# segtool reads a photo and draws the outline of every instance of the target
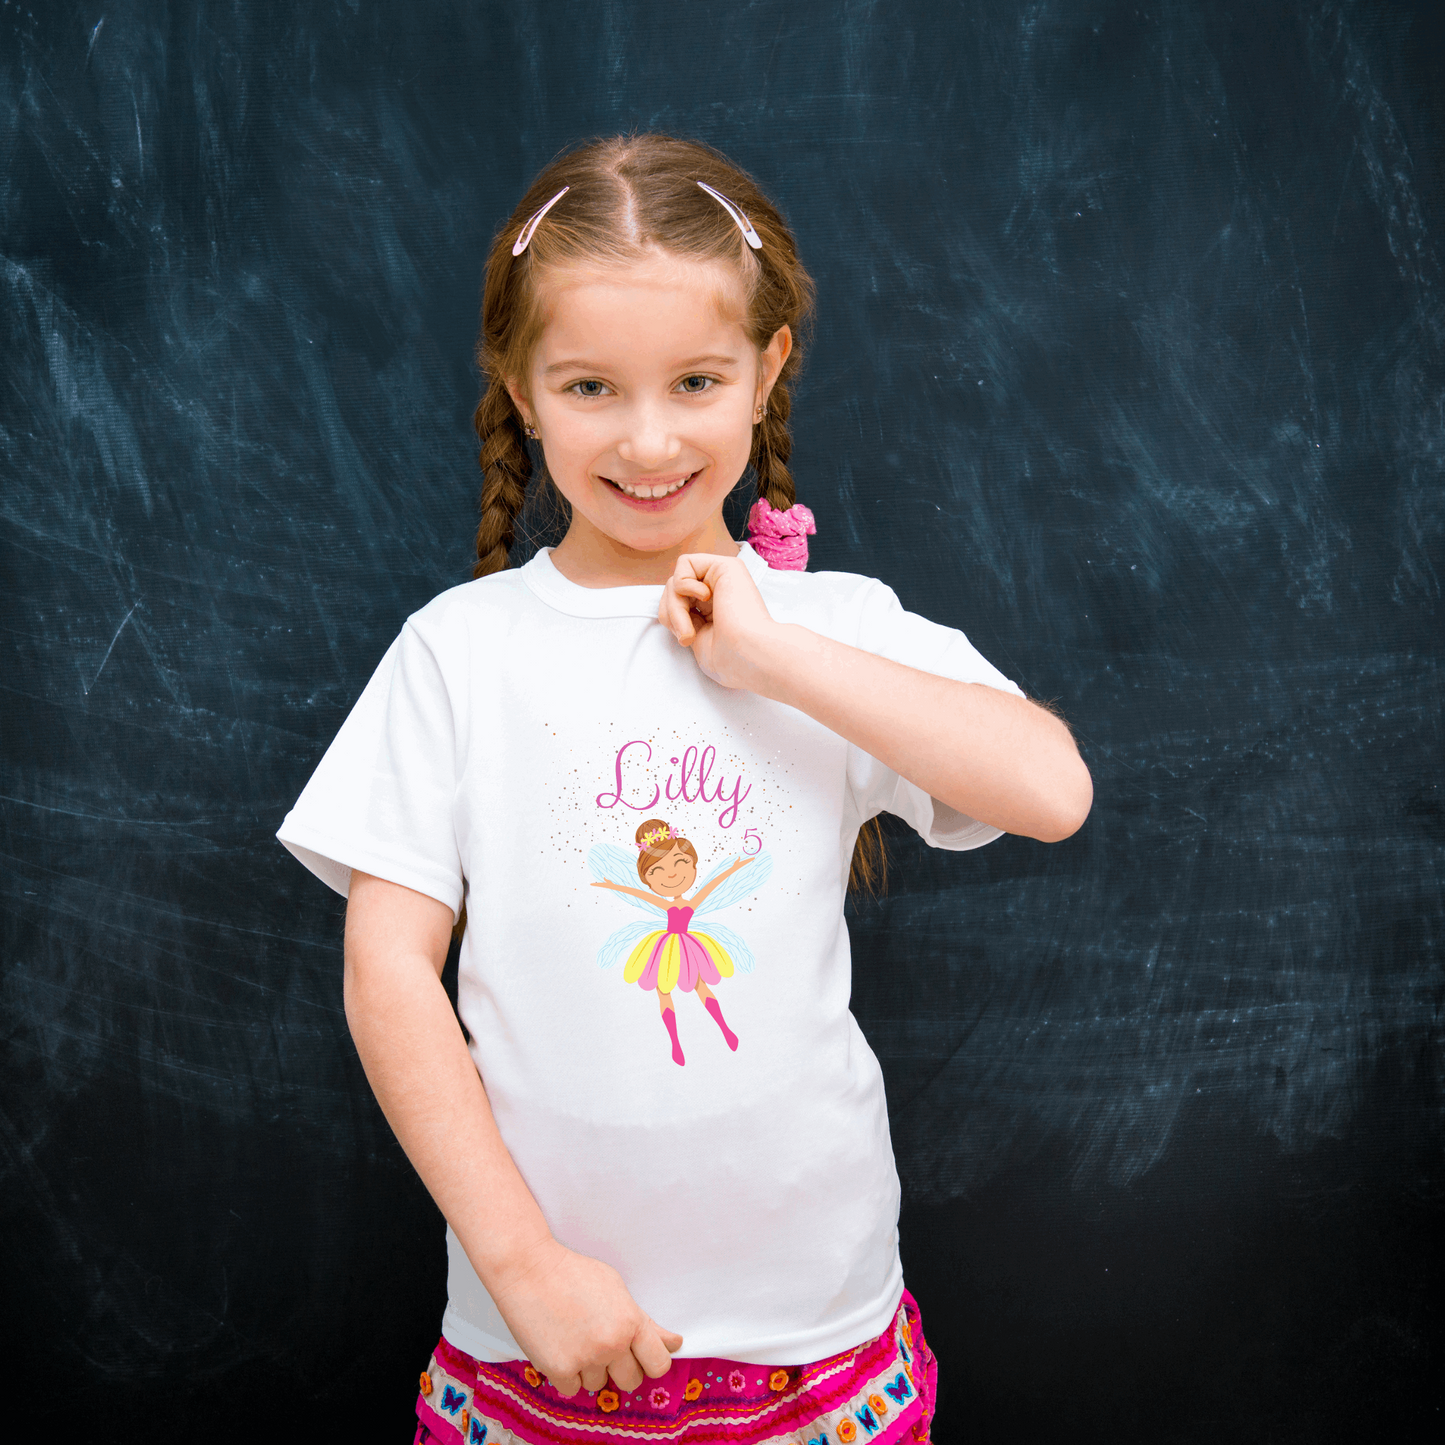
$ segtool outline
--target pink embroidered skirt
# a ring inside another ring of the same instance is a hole
[[[759,1366],[721,1359],[674,1359],[666,1377],[645,1380],[631,1395],[611,1387],[562,1398],[528,1362],[482,1363],[441,1340],[421,1378],[414,1445],[596,1445],[611,1440],[667,1442],[671,1445],[709,1445],[713,1442],[742,1442],[747,1445],[893,1445],[900,1441],[927,1445],[937,1382],[937,1364],[924,1339],[917,1304],[906,1290],[893,1323],[874,1340],[819,1362],[798,1366]]]

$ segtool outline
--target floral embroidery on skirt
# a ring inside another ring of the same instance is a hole
[[[937,1385],[937,1364],[924,1339],[917,1305],[906,1289],[893,1323],[876,1339],[822,1361],[798,1366],[758,1366],[729,1360],[675,1358],[667,1375],[656,1381],[645,1377],[636,1391],[626,1394],[613,1386],[562,1398],[528,1362],[483,1363],[441,1340],[421,1377],[415,1445],[599,1445],[610,1440],[667,1442],[671,1445],[711,1445],[720,1441],[745,1445],[896,1445],[927,1445]]]

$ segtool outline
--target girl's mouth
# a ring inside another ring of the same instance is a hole
[[[702,469],[691,474],[668,481],[624,483],[608,478],[603,478],[615,492],[632,506],[649,511],[655,511],[665,507],[689,487],[700,474]]]

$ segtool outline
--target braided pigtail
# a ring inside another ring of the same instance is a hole
[[[791,456],[792,440],[788,425],[791,403],[787,384],[780,379],[774,386],[765,404],[764,414],[755,431],[752,461],[756,474],[758,495],[778,510],[786,510],[796,502],[795,484],[787,464]]]
[[[858,833],[849,871],[848,892],[856,894],[865,892],[878,897],[887,889],[887,857],[886,844],[879,819],[875,817],[864,823]]]
[[[504,570],[510,565],[509,552],[515,538],[516,522],[522,511],[532,468],[520,419],[503,381],[495,376],[475,410],[474,423],[480,443],[479,461],[483,475],[481,498],[481,517],[476,538],[477,560],[472,571],[474,579]]]

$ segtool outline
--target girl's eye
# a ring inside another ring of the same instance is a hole
[[[606,384],[594,379],[586,379],[570,384],[566,389],[579,396],[586,398],[599,398],[608,394],[609,390]],[[683,378],[678,387],[686,394],[700,395],[716,386],[716,378],[700,375],[693,375]]]

